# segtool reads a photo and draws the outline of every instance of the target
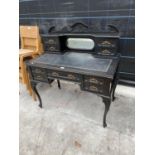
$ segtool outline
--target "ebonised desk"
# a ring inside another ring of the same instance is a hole
[[[79,84],[82,91],[87,91],[95,94],[101,97],[105,106],[104,114],[103,119],[103,127],[107,127],[106,118],[107,114],[109,110],[111,102],[114,100],[114,95],[116,87],[118,80],[118,75],[117,73],[119,61],[119,56],[116,54],[100,56],[100,55],[89,52],[85,53],[82,51],[78,52],[73,50],[67,50],[67,51],[59,53],[55,52],[51,53],[52,52],[46,52],[42,55],[37,58],[34,59],[27,62],[27,68],[29,72],[31,85],[39,100],[39,105],[42,109],[42,101],[36,87],[38,83],[42,82],[45,83],[50,83],[57,79],[59,88],[60,88],[60,85],[59,80],[65,80],[75,82]],[[109,48],[109,43],[104,45],[106,46],[103,48]],[[51,40],[51,44],[53,45],[53,43]],[[46,42],[44,45],[47,46]],[[47,37],[45,40],[47,41]],[[48,47],[49,49],[49,45],[48,43]],[[110,49],[113,51],[111,47]]]

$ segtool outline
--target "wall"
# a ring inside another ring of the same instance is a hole
[[[44,34],[48,32],[48,30],[51,26],[55,26],[54,32],[70,32],[70,26],[76,22],[81,22],[88,25],[88,33],[102,33],[107,30],[107,25],[113,25],[118,28],[121,38],[120,49],[121,57],[120,72],[120,76],[121,80],[127,80],[134,81],[135,73],[135,8],[135,4],[134,0],[19,0],[20,9],[19,22],[22,25],[39,25],[40,29],[40,33]]]

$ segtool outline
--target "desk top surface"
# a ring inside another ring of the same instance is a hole
[[[94,74],[97,76],[105,76],[111,78],[113,78],[112,77],[116,70],[118,62],[118,59],[106,58],[100,58],[96,57],[91,54],[85,53],[67,52],[68,53],[60,54],[44,54],[33,60],[29,63],[32,65],[45,68],[50,68],[67,71],[71,71],[79,73],[87,73],[91,75]]]

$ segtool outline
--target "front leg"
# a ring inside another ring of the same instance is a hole
[[[103,126],[104,128],[107,127],[106,119],[107,115],[108,112],[110,107],[111,101],[112,100],[102,97],[103,101],[105,105],[105,109],[103,119]]]
[[[37,83],[35,82],[31,82],[31,85],[33,90],[37,96],[39,100],[39,107],[42,108],[42,101],[40,96],[38,92],[36,87],[37,85]]]
[[[118,79],[118,75],[116,75],[116,79],[114,81],[112,94],[112,101],[116,100],[115,99],[115,93],[116,87],[118,83],[119,77]]]
[[[57,79],[58,88],[61,89],[60,80]]]
[[[48,79],[49,86],[51,87],[51,85],[54,81],[54,79]]]

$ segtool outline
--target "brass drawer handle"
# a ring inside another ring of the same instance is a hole
[[[40,78],[39,79],[43,77],[39,75],[37,75],[36,78]]]
[[[111,42],[107,41],[104,41],[100,44],[105,45],[111,45]]]
[[[75,79],[77,77],[73,76],[75,75],[69,74],[66,76],[71,79]]]
[[[39,69],[35,69],[35,71],[34,69],[35,73],[43,73],[43,71]]]
[[[102,54],[108,54],[112,53],[108,50],[106,49],[102,51]]]
[[[55,72],[53,72],[52,75],[55,76],[59,76],[59,74]]]
[[[98,84],[98,80],[94,79],[96,78],[92,78],[88,81],[92,83]]]
[[[49,39],[51,40],[48,40],[49,45],[50,44],[54,44],[55,43],[53,39]]]
[[[50,47],[49,49],[50,51],[54,51],[55,49],[55,47]]]
[[[97,87],[93,86],[91,86],[88,88],[92,91],[98,91]]]

